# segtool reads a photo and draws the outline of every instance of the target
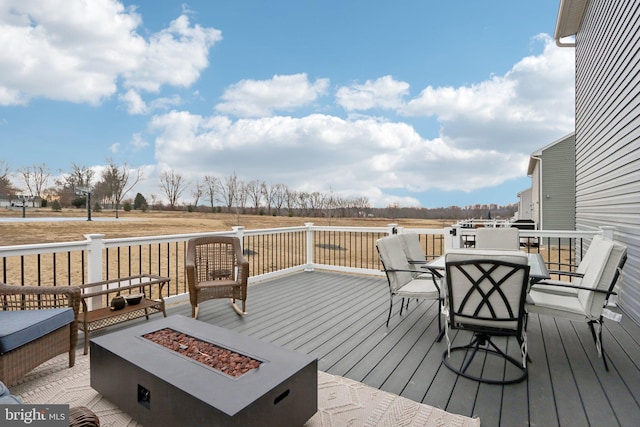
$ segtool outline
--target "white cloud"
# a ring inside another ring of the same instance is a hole
[[[544,43],[544,52],[539,55],[526,57],[513,66],[504,76],[494,76],[483,82],[469,86],[457,87],[427,87],[415,98],[411,100],[399,112],[408,116],[417,117],[435,116],[442,125],[442,136],[447,142],[460,148],[478,148],[525,153],[529,153],[551,142],[554,138],[572,130],[574,121],[574,96],[573,49],[558,48],[550,37],[542,35],[536,39]]]
[[[221,113],[234,115],[240,117],[258,117],[271,115],[276,111],[290,111],[296,108],[306,106],[313,102],[320,96],[326,93],[329,83],[328,79],[320,78],[311,84],[306,73],[291,75],[276,75],[269,80],[243,80],[227,89],[222,96],[223,102],[215,106],[216,110]]]
[[[191,26],[187,15],[182,15],[171,23],[168,28],[152,35],[138,67],[125,72],[125,86],[153,92],[157,92],[163,84],[175,86],[188,87],[198,79],[201,71],[208,66],[208,50],[216,42],[222,40],[221,31],[211,28],[204,28],[199,25]]]
[[[261,179],[284,183],[291,188],[309,191],[326,191],[330,188],[338,194],[359,195],[365,194],[371,201],[380,203],[388,198],[383,194],[393,189],[406,188],[418,192],[436,188],[447,189],[463,188],[468,191],[520,175],[523,170],[517,170],[510,165],[512,156],[494,152],[460,150],[447,146],[441,139],[431,140],[424,139],[410,126],[404,123],[392,123],[371,119],[347,120],[332,116],[316,114],[301,118],[279,116],[232,121],[222,116],[204,117],[175,111],[168,114],[154,117],[151,128],[156,132],[156,157],[159,162],[177,170],[188,171],[190,177],[201,177],[208,174],[223,177],[236,173],[244,180]]]
[[[143,114],[147,113],[148,109],[146,104],[138,92],[132,89],[130,89],[123,94],[119,95],[119,100],[124,104],[126,108],[128,113],[134,115]]]
[[[208,64],[207,55],[209,48],[221,38],[220,31],[191,24],[184,14],[171,23],[169,27],[151,36],[147,42],[138,32],[142,20],[133,7],[125,8],[120,2],[113,0],[93,0],[89,2],[78,0],[4,0],[0,6],[0,65],[0,105],[25,105],[34,97],[96,105],[117,92],[117,81],[122,78],[126,87],[156,92],[162,85],[186,87],[193,83]]]
[[[130,88],[127,92],[118,96],[118,98],[124,106],[129,114],[136,115],[148,114],[157,110],[166,110],[174,106],[180,105],[182,101],[180,97],[176,95],[169,97],[162,97],[153,99],[148,103],[143,100],[139,92]]]
[[[149,129],[155,133],[156,159],[162,164],[188,174],[191,179],[206,175],[227,176],[233,173],[246,180],[258,179],[283,183],[296,190],[315,191],[330,191],[349,197],[366,196],[376,207],[398,202],[402,205],[416,205],[418,193],[434,189],[470,192],[503,184],[507,181],[525,176],[530,153],[573,130],[573,68],[572,52],[555,47],[549,37],[543,37],[544,49],[541,54],[524,58],[503,76],[493,76],[484,82],[462,87],[426,88],[417,96],[402,104],[409,86],[388,76],[338,90],[339,101],[346,109],[393,108],[407,119],[404,123],[358,115],[348,119],[326,114],[314,114],[302,117],[271,115],[276,109],[306,105],[318,94],[304,74],[265,81],[242,81],[227,91],[223,110],[248,117],[235,120],[223,115],[200,116],[182,110],[154,116]],[[424,116],[433,116],[440,124],[440,135],[432,139],[421,136],[411,122],[419,123]],[[292,100],[285,94],[306,93]]]
[[[133,147],[134,151],[138,151],[149,146],[149,143],[143,139],[142,135],[139,133],[135,133],[132,138],[131,142],[130,143]]]
[[[367,80],[363,85],[355,84],[350,87],[340,87],[336,93],[337,103],[348,111],[361,110],[367,110],[376,108],[395,109],[402,105],[403,99],[409,92],[409,83],[394,80],[392,76],[384,76],[373,81]]]

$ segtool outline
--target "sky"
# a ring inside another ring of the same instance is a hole
[[[347,198],[366,197],[372,206],[436,207],[518,203],[517,193],[532,185],[526,169],[532,153],[574,131],[574,48],[558,48],[552,39],[560,0],[515,1],[511,0],[275,0],[193,1],[147,0],[3,0],[0,4],[0,140],[0,156],[14,172],[29,166],[45,164],[54,176],[70,171],[73,164],[101,171],[107,160],[143,171],[143,180],[131,191],[162,198],[159,175],[164,171],[175,171],[193,186],[205,176],[226,177],[233,175],[244,181],[258,180],[299,191],[332,193]],[[181,197],[186,204],[191,198],[189,189]]]

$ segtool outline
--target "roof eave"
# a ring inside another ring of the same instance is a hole
[[[561,39],[568,37],[575,36],[582,22],[587,5],[589,0],[561,0],[560,2],[554,37],[556,44],[561,47],[571,46],[575,46],[575,42],[562,42]]]

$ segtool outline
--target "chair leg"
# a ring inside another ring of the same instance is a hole
[[[89,338],[89,333],[87,329],[85,327],[85,330],[83,331],[84,339],[83,354],[86,355],[88,354]]]
[[[604,345],[602,338],[603,320],[598,321],[592,321],[588,322],[588,324],[592,334],[596,348],[599,354],[603,361],[606,371],[609,371],[608,364],[606,360],[606,356],[605,352]],[[599,324],[599,331],[596,333],[594,326],[594,322]]]
[[[475,334],[471,342],[465,346],[455,347],[444,351],[442,360],[444,365],[453,372],[466,378],[489,384],[514,384],[522,381],[528,376],[527,368],[517,360],[503,352],[493,342],[490,337],[482,334]],[[480,376],[475,376],[466,372],[479,350],[488,354],[492,354],[503,359],[519,371],[519,375],[509,378],[487,378]],[[450,354],[457,352],[465,352],[461,363],[462,367],[458,368],[449,361]],[[472,355],[467,355],[470,350]]]
[[[390,304],[388,316],[386,324],[387,328],[388,327],[392,311],[393,301],[392,297],[391,299],[390,297]]]
[[[442,313],[442,305],[441,301],[443,301],[442,299],[438,299],[438,325],[439,333],[437,338],[437,342],[441,342],[441,341],[444,336],[445,332],[442,326],[442,319],[441,321]]]
[[[236,303],[235,297],[230,299],[231,301],[232,307],[237,314],[241,315],[241,316],[246,314],[244,307],[245,302],[243,299],[243,307],[241,310]]]
[[[197,319],[199,306],[197,305],[192,305],[192,318]]]

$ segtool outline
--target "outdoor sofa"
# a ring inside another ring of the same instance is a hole
[[[70,286],[53,287],[49,286],[22,286],[8,285],[0,282],[0,380],[8,386],[15,384],[20,378],[39,365],[60,354],[68,353],[70,367],[75,365],[75,351],[78,335],[77,321],[81,297],[79,288]]]

